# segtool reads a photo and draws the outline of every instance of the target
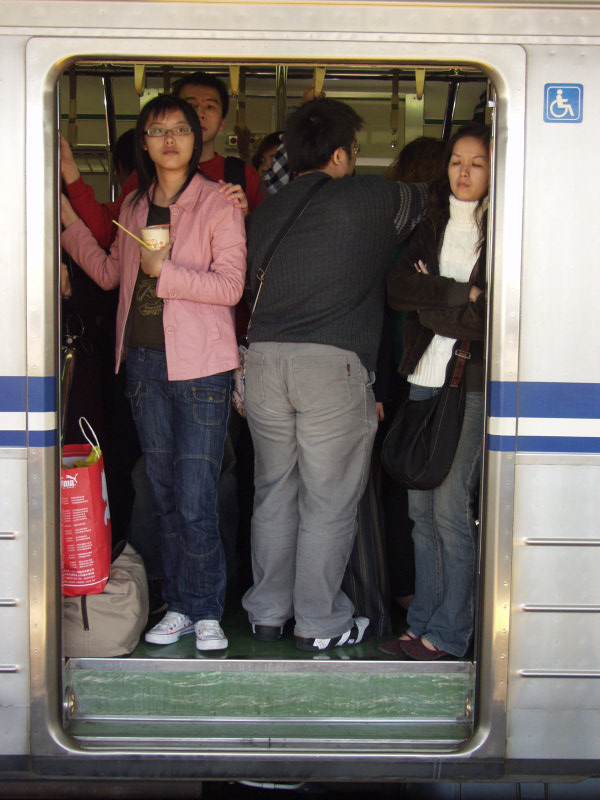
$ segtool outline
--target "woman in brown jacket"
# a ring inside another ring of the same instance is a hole
[[[392,269],[388,278],[388,300],[392,308],[408,311],[403,328],[403,357],[398,371],[408,376],[411,400],[425,400],[440,392],[457,340],[469,339],[471,355],[466,367],[466,405],[461,436],[450,472],[440,486],[431,490],[409,490],[409,514],[413,522],[416,575],[415,597],[407,613],[408,631],[380,648],[385,652],[404,655],[417,660],[433,660],[451,655],[461,657],[467,653],[473,637],[475,580],[477,556],[477,531],[474,501],[479,482],[483,429],[483,344],[485,328],[485,248],[487,196],[489,184],[489,130],[474,123],[459,130],[447,144],[444,174],[433,186],[427,215],[414,233],[409,248]]]

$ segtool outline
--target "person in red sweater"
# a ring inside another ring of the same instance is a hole
[[[246,215],[262,201],[259,174],[250,164],[233,165],[232,172],[241,174],[241,167],[245,180],[245,187],[238,181],[226,181],[226,158],[215,152],[215,140],[218,133],[224,129],[229,102],[226,85],[218,78],[205,72],[196,72],[177,80],[172,92],[192,105],[201,123],[203,142],[202,151],[198,167],[205,176],[222,184],[222,190]],[[138,175],[134,171],[123,186],[120,194],[114,202],[99,203],[96,199],[92,188],[83,181],[68,143],[61,135],[61,175],[64,181],[67,195],[75,211],[83,220],[101,246],[108,249],[116,233],[116,226],[111,223],[118,218],[121,206],[126,196],[138,187]],[[229,159],[230,163],[240,159]]]

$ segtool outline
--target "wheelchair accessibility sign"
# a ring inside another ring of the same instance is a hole
[[[545,84],[544,121],[555,123],[582,123],[583,101],[583,84]]]

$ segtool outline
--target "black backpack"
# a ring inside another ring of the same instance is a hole
[[[245,193],[246,190],[246,176],[245,171],[246,163],[241,159],[234,156],[228,156],[225,158],[224,173],[224,179],[226,183],[239,184]]]

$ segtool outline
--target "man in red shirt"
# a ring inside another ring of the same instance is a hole
[[[178,80],[173,88],[173,93],[190,103],[194,108],[202,125],[203,145],[199,166],[200,171],[212,180],[223,183],[223,190],[246,215],[262,201],[259,173],[249,164],[231,164],[240,159],[227,159],[215,152],[215,140],[218,133],[224,129],[229,100],[226,85],[218,78],[205,72],[195,72]],[[111,223],[118,218],[121,206],[126,196],[138,187],[137,173],[133,172],[123,186],[120,194],[115,201],[101,204],[95,199],[93,189],[83,181],[68,143],[61,136],[61,174],[66,186],[66,192],[75,211],[83,220],[101,246],[105,248],[109,247],[116,233],[116,227]],[[244,176],[245,187],[238,181],[227,180],[228,162],[232,165],[231,173]]]

